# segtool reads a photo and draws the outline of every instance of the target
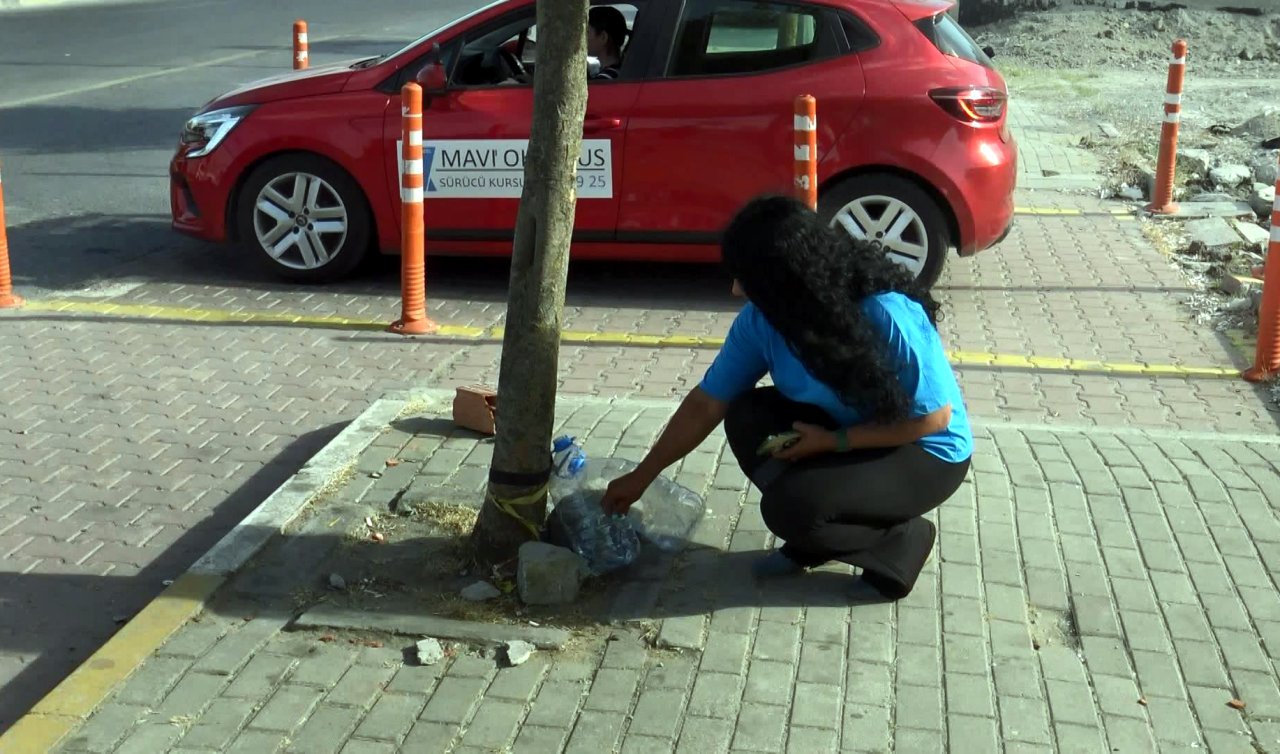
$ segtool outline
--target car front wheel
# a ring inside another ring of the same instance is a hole
[[[911,181],[895,175],[873,174],[853,177],[840,183],[823,193],[819,205],[820,215],[834,227],[842,229],[855,239],[867,241],[880,248],[889,258],[909,269],[920,283],[930,288],[941,275],[950,246],[948,226],[942,211],[928,193]]]
[[[344,171],[329,161],[313,155],[288,155],[268,160],[253,171],[240,193],[237,221],[241,240],[256,251],[255,256],[273,272],[288,279],[304,282],[328,282],[342,278],[355,269],[368,251],[371,224],[363,195],[355,181]]]

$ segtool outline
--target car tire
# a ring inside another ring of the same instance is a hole
[[[246,180],[239,194],[236,218],[239,237],[260,264],[276,275],[298,282],[317,283],[332,282],[348,276],[364,259],[369,250],[372,224],[367,202],[359,186],[347,172],[327,159],[315,155],[293,154],[272,158],[255,168]]]
[[[903,177],[884,173],[855,176],[840,182],[820,194],[819,215],[833,227],[843,228],[856,238],[860,236],[883,246],[891,258],[907,266],[923,286],[932,287],[942,273],[951,244],[949,227],[945,216],[935,200],[919,185]]]

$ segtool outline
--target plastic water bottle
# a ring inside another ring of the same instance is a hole
[[[587,456],[575,437],[565,435],[554,439],[552,447],[552,477],[550,481],[550,490],[553,501],[568,495],[581,485],[587,466]]]

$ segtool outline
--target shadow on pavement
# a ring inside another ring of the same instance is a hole
[[[87,214],[11,226],[8,232],[15,287],[53,290],[70,294],[125,282],[230,287],[252,294],[266,293],[398,298],[400,294],[399,256],[371,255],[351,279],[326,285],[297,284],[275,277],[240,247],[203,242],[172,231],[168,218],[152,215],[115,215]],[[719,266],[702,264],[579,261],[570,266],[566,306],[669,308],[729,312],[739,309],[742,303],[729,295],[729,284]],[[506,303],[510,263],[504,258],[432,257],[427,260],[428,300],[457,299],[487,303]]]
[[[165,581],[175,579],[340,432],[344,424],[334,424],[300,436],[214,507],[212,514],[189,527],[160,553],[142,543],[122,543],[136,548],[136,565],[146,564],[130,575],[92,575],[74,563],[42,561],[31,573],[5,573],[0,579],[0,655],[23,657],[21,668],[11,675],[8,668],[1,668],[9,679],[0,693],[0,732],[7,728],[165,588]],[[170,510],[179,512],[188,502],[189,494],[177,492]],[[92,505],[81,506],[77,521],[94,521]],[[90,539],[95,535],[92,525],[82,535]],[[46,502],[45,511],[58,504]],[[131,568],[129,564],[120,564],[121,571]],[[102,512],[109,517],[116,510]]]

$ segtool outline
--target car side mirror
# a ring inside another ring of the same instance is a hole
[[[424,94],[438,94],[444,92],[447,87],[447,78],[443,64],[439,62],[432,62],[424,66],[418,73],[415,80],[422,87]]]
[[[986,56],[994,59],[996,55],[996,51],[994,47],[989,45],[985,47],[984,46],[983,51]]]

